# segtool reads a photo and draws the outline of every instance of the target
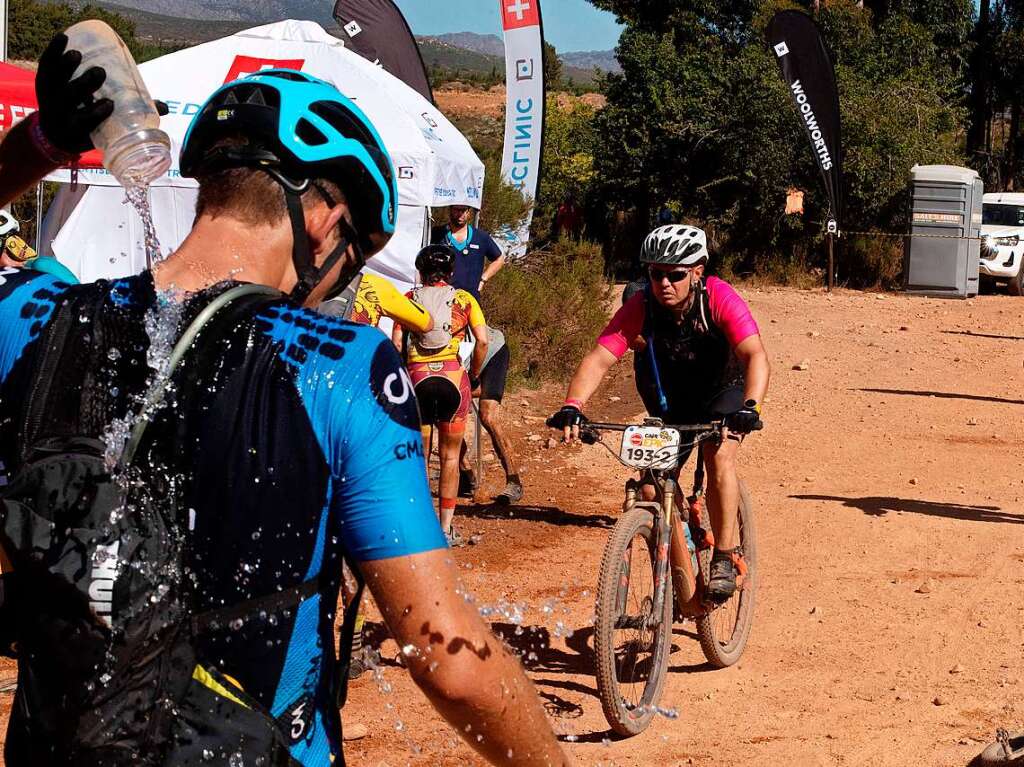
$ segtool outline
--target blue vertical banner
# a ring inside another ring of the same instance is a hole
[[[504,178],[520,189],[525,197],[536,202],[541,168],[545,111],[544,44],[540,0],[500,0],[505,42],[507,103],[502,172]],[[532,209],[518,230],[498,233],[497,239],[505,255],[513,260],[524,256],[528,247]]]

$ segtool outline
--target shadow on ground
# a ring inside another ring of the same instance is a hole
[[[1020,336],[1004,335],[982,333],[978,333],[973,331],[953,330],[944,330],[940,333],[954,335],[963,335],[973,337],[999,340],[1024,341],[1024,337]]]
[[[472,504],[459,507],[458,512],[460,516],[488,520],[511,520],[540,522],[557,526],[590,527],[605,529],[612,528],[618,519],[604,514],[577,514],[568,512],[556,507],[489,504]]]
[[[854,391],[903,396],[915,396],[928,398],[955,399],[1016,405],[1024,405],[1024,400],[1017,400],[985,395],[978,395],[950,392],[908,390],[873,388],[850,389]]]
[[[883,516],[891,512],[905,512],[968,521],[1016,524],[1024,524],[1024,515],[1003,512],[999,506],[970,505],[902,498],[874,496],[862,497],[846,497],[826,495],[800,494],[788,496],[792,499],[840,502],[846,507],[858,509],[869,516]]]

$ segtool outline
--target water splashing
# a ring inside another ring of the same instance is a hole
[[[126,186],[125,191],[126,199],[136,210],[142,223],[145,249],[147,261],[147,268],[151,269],[164,258],[156,232],[148,194],[148,186]]]

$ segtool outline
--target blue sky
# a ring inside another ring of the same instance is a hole
[[[621,30],[612,14],[595,9],[587,0],[544,0],[541,6],[546,38],[561,52],[589,50],[607,50],[615,47]],[[463,31],[502,35],[498,0],[446,0],[442,3],[432,0],[395,0],[416,35],[432,35]]]

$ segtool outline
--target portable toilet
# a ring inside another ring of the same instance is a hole
[[[904,286],[906,291],[914,294],[965,298],[978,294],[983,183],[976,171],[962,167],[943,165],[917,165],[911,171],[910,236],[904,252]]]

